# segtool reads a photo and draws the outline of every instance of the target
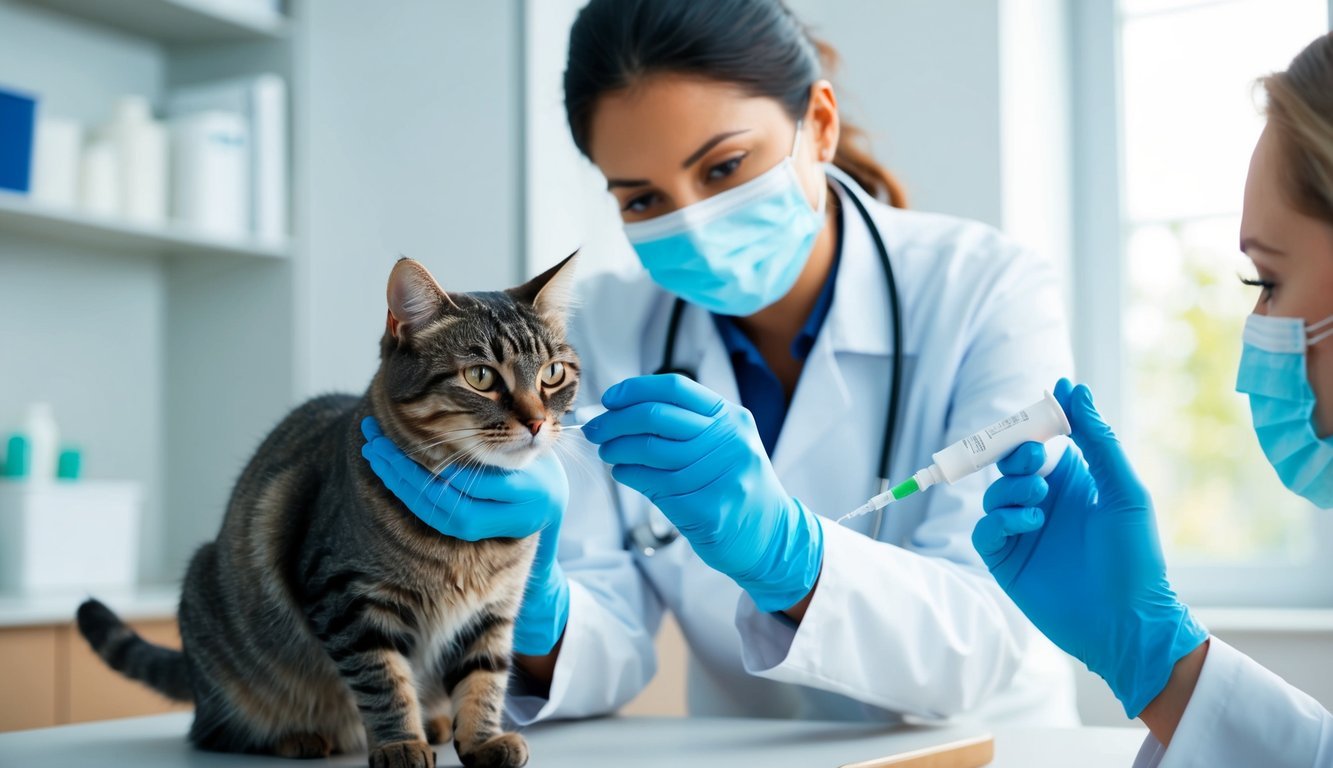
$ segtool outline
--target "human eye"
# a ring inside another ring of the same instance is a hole
[[[1262,276],[1253,278],[1248,278],[1244,276],[1240,276],[1241,283],[1248,286],[1261,288],[1260,301],[1266,301],[1270,300],[1277,284],[1271,280],[1265,279]]]
[[[639,214],[648,211],[657,201],[657,194],[649,192],[633,196],[623,203],[621,208],[622,212],[626,212]]]
[[[707,173],[707,180],[712,181],[724,179],[732,175],[740,166],[748,153],[745,153],[729,159],[710,167]]]

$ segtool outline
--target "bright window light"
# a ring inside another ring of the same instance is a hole
[[[1314,556],[1311,507],[1284,489],[1264,458],[1253,436],[1247,402],[1234,388],[1242,325],[1257,297],[1256,289],[1240,285],[1236,275],[1253,275],[1238,247],[1239,216],[1249,156],[1263,124],[1258,76],[1285,68],[1296,53],[1329,27],[1327,0],[1231,0],[1207,2],[1121,0],[1119,31],[1124,183],[1123,193],[1126,292],[1121,317],[1125,340],[1128,432],[1136,466],[1153,493],[1168,554],[1173,564],[1303,564]]]

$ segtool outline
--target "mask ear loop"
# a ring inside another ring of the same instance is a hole
[[[1328,327],[1333,325],[1333,315],[1319,322],[1306,327],[1307,341],[1307,347],[1315,345],[1328,338],[1333,337],[1333,327]],[[1313,337],[1308,336],[1315,333]]]
[[[794,162],[797,158],[799,153],[801,132],[803,124],[803,118],[796,120],[796,126],[792,149],[788,158]],[[827,180],[820,187],[819,200],[814,212],[821,216],[824,214],[827,200],[828,186]]]

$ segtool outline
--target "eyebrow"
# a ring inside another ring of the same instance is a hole
[[[1266,244],[1253,237],[1242,238],[1240,245],[1241,252],[1248,254],[1250,250],[1260,250],[1273,255],[1280,256],[1285,255],[1282,251]]]
[[[750,128],[723,132],[715,135],[706,141],[683,161],[681,165],[682,169],[686,169],[694,164],[718,144],[727,139],[740,134],[748,132]],[[620,187],[636,187],[649,185],[651,181],[644,179],[608,179],[607,186],[608,190]]]
[[[736,135],[748,132],[749,129],[740,129],[731,131],[719,133],[705,142],[681,163],[682,169],[686,169],[693,165],[709,151],[721,142]]]

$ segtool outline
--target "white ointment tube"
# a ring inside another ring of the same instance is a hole
[[[913,476],[921,490],[941,482],[952,483],[997,462],[1025,442],[1045,442],[1057,437],[1070,435],[1071,427],[1064,411],[1048,390],[1040,401],[957,442],[932,455],[933,464]]]
[[[912,477],[873,497],[861,506],[838,519],[838,523],[875,511],[942,482],[952,483],[1000,460],[1021,444],[1029,441],[1045,443],[1058,437],[1071,435],[1071,428],[1065,413],[1048,390],[1042,400],[963,439],[932,455],[933,464],[915,473]],[[1047,461],[1039,473],[1045,477],[1065,451],[1048,451]]]

